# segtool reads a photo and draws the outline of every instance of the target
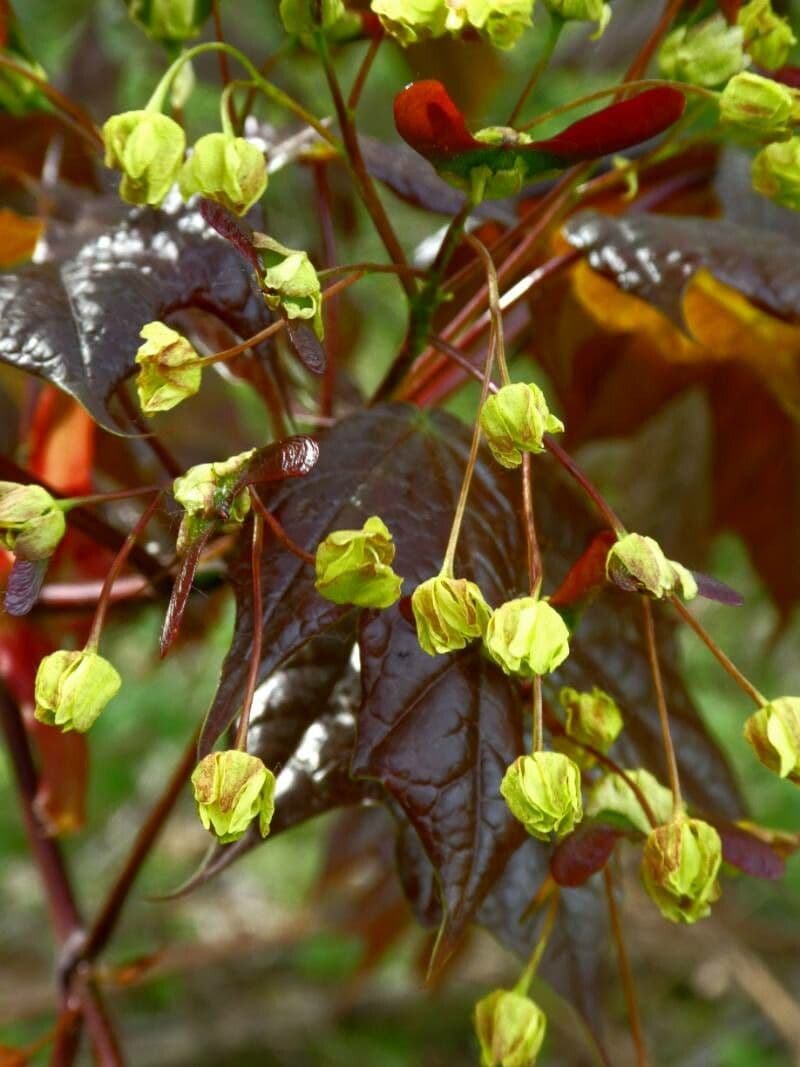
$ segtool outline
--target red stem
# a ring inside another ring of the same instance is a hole
[[[259,509],[254,507],[251,558],[253,639],[250,662],[240,718],[235,741],[235,748],[246,751],[251,709],[257,685],[261,659],[263,636],[263,593],[261,577],[261,565],[263,549],[263,539],[264,521]],[[251,499],[255,500],[256,494],[251,489]]]
[[[614,895],[613,879],[607,865],[603,870],[605,890],[611,926],[617,952],[618,963],[627,1005],[630,1027],[636,1054],[638,1067],[649,1067],[650,1063],[644,1038],[636,993],[635,982],[624,940],[622,924]]]

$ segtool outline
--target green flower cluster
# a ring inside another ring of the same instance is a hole
[[[469,28],[479,32],[497,47],[505,49],[513,47],[532,22],[534,0],[372,0],[371,9],[380,19],[385,29],[404,46],[429,38],[440,37],[448,33],[457,34]]]

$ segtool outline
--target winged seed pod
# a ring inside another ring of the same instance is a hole
[[[539,453],[544,451],[543,434],[564,432],[564,424],[550,412],[544,392],[535,384],[516,383],[502,387],[497,393],[487,399],[481,411],[480,424],[494,458],[505,468],[516,468],[522,463],[522,453]]]
[[[59,726],[65,733],[74,730],[80,733],[88,731],[105,707],[121,688],[121,677],[111,663],[94,651],[88,649],[80,651],[57,651],[45,657],[39,665],[35,682],[35,718],[44,724]]]
[[[607,579],[626,591],[649,594],[657,600],[678,593],[686,600],[692,600],[698,593],[697,583],[689,570],[678,563],[667,558],[658,543],[652,538],[633,533],[621,537],[609,551],[606,564]]]
[[[788,140],[769,144],[756,155],[752,168],[752,187],[761,194],[792,210],[800,211],[800,137],[796,136]]]
[[[744,734],[759,761],[771,771],[800,786],[800,697],[780,697],[765,704],[748,719],[744,728]]]
[[[192,775],[191,780],[199,816],[204,827],[215,835],[221,844],[231,843],[242,837],[253,821],[257,819],[259,832],[262,838],[267,838],[274,809],[275,777],[258,757],[239,750],[214,751],[199,762]]]
[[[716,830],[706,822],[680,814],[664,825],[658,827],[650,832],[644,846],[641,865],[642,878],[646,891],[666,919],[676,923],[691,924],[709,914],[711,905],[719,898],[721,890],[717,879],[722,859],[721,840]]]
[[[770,0],[751,0],[740,8],[737,17],[737,25],[742,29],[746,48],[755,63],[768,70],[777,70],[786,63],[791,49],[797,41],[788,19],[775,13]]]
[[[659,55],[660,70],[666,78],[682,81],[708,88],[714,88],[724,83],[749,65],[750,59],[744,48],[744,34],[741,27],[728,25],[727,20],[720,12],[694,25],[683,25],[668,35],[661,48]]]
[[[135,361],[139,368],[136,385],[142,411],[148,416],[169,410],[197,393],[201,385],[202,369],[198,364],[199,355],[189,341],[162,322],[154,321],[144,325],[139,334],[145,341],[136,352]]]
[[[565,712],[565,736],[554,738],[554,747],[568,755],[583,769],[587,769],[595,764],[595,758],[579,746],[589,745],[603,754],[607,753],[623,728],[623,719],[618,706],[612,697],[595,686],[591,692],[579,692],[572,688],[566,687],[560,691],[559,700]]]
[[[214,132],[201,137],[194,146],[192,154],[183,165],[179,177],[179,188],[184,200],[196,194],[215,201],[237,216],[242,216],[260,199],[267,187],[268,179],[266,162],[263,151],[244,138],[221,132]]]
[[[792,124],[800,118],[800,93],[776,81],[748,72],[742,72],[729,81],[719,98],[720,116],[722,121],[743,131],[761,136],[784,137],[790,134]]]
[[[66,532],[66,522],[62,507],[50,493],[38,485],[26,485],[10,482],[0,482],[0,546],[15,554],[20,560],[33,561],[50,558]]]
[[[367,519],[361,530],[340,530],[332,532],[318,546],[315,559],[316,577],[315,587],[322,596],[336,604],[353,604],[361,607],[388,608],[399,599],[403,579],[394,572],[391,566],[395,556],[395,546],[390,531],[377,515]]]
[[[612,15],[610,4],[600,0],[544,0],[545,6],[554,14],[563,19],[596,22],[598,27],[596,31],[592,36],[592,40],[601,37],[610,22]]]
[[[491,614],[491,610],[477,584],[467,580],[439,575],[424,582],[415,589],[411,601],[420,647],[430,656],[460,650],[473,640],[483,636]]]
[[[481,1052],[481,1067],[534,1067],[546,1034],[547,1020],[545,1014],[533,1000],[519,993],[505,990],[496,990],[477,1002],[474,1012],[474,1025]]]
[[[103,126],[103,138],[105,146],[105,166],[121,170],[123,177],[118,190],[122,199],[133,204],[159,205],[177,179],[184,159],[186,142],[183,130],[174,120],[156,111],[134,110],[111,116]]]
[[[531,597],[522,597],[503,604],[492,613],[484,637],[485,648],[491,657],[506,673],[526,677],[548,674],[559,666],[569,655],[569,631],[561,616],[547,601]]]
[[[576,764],[565,755],[555,752],[538,751],[532,754],[519,757],[506,771],[500,786],[500,792],[513,816],[521,822],[529,834],[542,840],[549,840],[552,836],[561,837],[572,831],[582,818],[581,773]]]

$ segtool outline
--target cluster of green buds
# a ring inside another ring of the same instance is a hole
[[[800,786],[800,697],[781,697],[766,703],[747,720],[744,730],[746,738],[760,762],[771,771]]]
[[[794,136],[788,140],[775,142],[762,149],[753,160],[752,177],[753,188],[763,195],[792,210],[800,211],[800,137]]]
[[[534,0],[371,0],[371,9],[380,19],[386,31],[404,46],[429,38],[442,36],[447,33],[459,34],[467,28],[482,33],[495,47],[506,49],[513,47],[527,28],[531,25]]]
[[[735,128],[758,136],[780,138],[789,137],[792,127],[800,123],[800,92],[772,79],[748,72],[743,72],[731,79],[719,97],[720,115],[723,122]]]
[[[541,453],[544,449],[544,433],[558,433],[564,430],[564,424],[550,412],[544,392],[535,384],[516,383],[504,386],[486,400],[480,414],[480,425],[494,458],[505,468],[515,468],[521,464],[523,453]]]
[[[198,392],[201,384],[202,370],[197,351],[183,336],[162,322],[154,321],[142,327],[140,334],[144,341],[137,351],[134,362],[140,367],[137,379],[137,389],[141,408],[145,414],[151,415],[171,409]]]
[[[316,589],[322,596],[336,604],[347,604],[381,609],[389,607],[399,599],[403,579],[392,570],[395,553],[395,546],[390,531],[378,516],[368,518],[361,530],[337,530],[328,535],[318,546],[315,557]]]
[[[154,39],[166,42],[180,42],[196,36],[211,12],[213,0],[127,0],[128,11],[132,19],[144,29],[146,33]]]
[[[13,553],[19,560],[34,561],[47,559],[54,553],[66,531],[65,511],[69,508],[71,501],[56,499],[41,486],[0,481],[0,546]]]
[[[787,61],[790,49],[797,41],[788,19],[779,15],[773,10],[771,0],[750,0],[740,8],[737,18],[737,25],[742,29],[745,47],[755,63],[768,70],[775,70],[783,66]]]
[[[613,771],[603,775],[592,784],[587,793],[585,809],[588,816],[623,830],[632,830],[647,835],[653,827],[639,798],[639,793],[643,797],[657,825],[665,824],[670,820],[673,807],[673,796],[671,791],[660,783],[650,772],[643,768],[625,769],[624,775]]]
[[[633,533],[621,536],[609,552],[606,563],[606,573],[609,581],[625,590],[650,595],[658,600],[677,594],[687,601],[697,596],[698,590],[697,584],[691,572],[679,563],[668,559],[657,542],[652,538]]]
[[[569,631],[560,614],[545,600],[531,595],[509,601],[497,608],[490,617],[484,638],[485,648],[492,659],[508,674],[526,678],[545,675],[555,670],[569,656]]]
[[[258,757],[236,749],[212,752],[199,762],[192,775],[191,781],[200,819],[205,829],[210,830],[221,844],[231,843],[242,837],[256,819],[260,835],[265,838],[268,834],[274,810],[275,790],[275,776]]]
[[[250,498],[247,489],[236,492],[239,480],[255,450],[250,450],[223,461],[198,465],[191,468],[174,482],[173,493],[176,500],[185,509],[177,540],[178,555],[183,555],[191,544],[216,526],[236,526],[242,524],[250,509]]]
[[[660,68],[665,77],[712,89],[725,83],[749,65],[750,59],[744,48],[745,35],[741,26],[730,26],[722,14],[718,13],[698,23],[682,25],[669,34],[662,45],[659,55]]]
[[[279,12],[282,23],[287,33],[304,41],[310,38],[314,31],[319,29],[331,40],[338,42],[357,36],[361,28],[361,20],[356,12],[349,12],[342,0],[324,0],[318,5],[319,11],[315,11],[315,0],[280,0]]]
[[[544,0],[545,6],[560,19],[594,22],[598,25],[592,39],[597,39],[603,34],[612,16],[611,5],[603,0]]]
[[[420,646],[429,656],[461,650],[474,639],[483,637],[491,614],[491,610],[477,584],[465,579],[457,579],[443,573],[424,582],[415,589],[411,602]]]
[[[80,651],[59,650],[45,657],[39,665],[35,681],[35,717],[39,722],[59,727],[63,732],[75,731],[82,733],[88,731],[105,707],[121,688],[121,678],[116,669],[93,648],[88,647]]]
[[[547,1020],[543,1011],[531,998],[517,991],[495,990],[477,1003],[474,1014],[474,1025],[481,1052],[481,1067],[534,1067],[546,1035]]]
[[[594,756],[583,747],[587,745],[603,754],[607,753],[623,729],[623,720],[619,707],[610,695],[596,687],[590,692],[581,692],[569,687],[561,688],[559,696],[560,703],[565,712],[565,734],[554,739],[554,745],[558,750],[568,755],[583,769],[591,768],[596,761]]]
[[[181,168],[178,179],[180,192],[185,200],[196,194],[215,201],[237,216],[245,215],[265,192],[268,182],[267,166],[263,151],[244,138],[235,136],[232,132],[213,132],[201,137],[194,146],[191,155]]]
[[[506,771],[500,786],[500,792],[513,816],[522,824],[530,835],[542,840],[561,837],[571,832],[583,817],[580,768],[568,757],[559,752],[537,751],[532,754],[519,757]]]
[[[280,309],[290,319],[309,320],[320,341],[324,335],[321,287],[318,275],[306,252],[288,248],[266,235],[255,233],[253,240],[264,269],[263,284],[266,303],[273,309]]]
[[[668,822],[650,831],[644,846],[641,865],[641,872],[645,889],[664,917],[672,922],[691,924],[709,914],[711,905],[719,898],[721,890],[717,878],[722,863],[722,849],[719,835],[713,826],[680,812]]]
[[[126,112],[110,117],[103,126],[103,137],[105,148],[105,166],[121,171],[122,177],[119,189],[120,196],[129,203],[159,206],[177,179],[184,160],[186,141],[184,132],[179,124],[154,107]]]

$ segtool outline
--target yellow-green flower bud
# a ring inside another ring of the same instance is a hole
[[[745,736],[760,762],[769,769],[780,776],[800,785],[800,697],[780,697],[764,705],[747,720],[744,729]]]
[[[196,194],[214,200],[236,215],[244,215],[262,196],[267,186],[267,168],[263,152],[245,139],[221,132],[206,134],[198,140],[189,159],[184,164],[179,175],[179,188],[184,200]]]
[[[312,33],[317,26],[313,9],[315,0],[280,0],[279,12],[281,20],[287,33],[299,36]],[[319,25],[324,30],[330,29],[346,15],[346,9],[343,0],[322,0]]]
[[[460,33],[463,29],[470,27],[487,37],[495,47],[506,49],[512,48],[524,32],[532,23],[533,0],[445,0],[446,18],[445,28],[452,33]]]
[[[745,72],[737,75],[728,82],[719,99],[720,115],[724,122],[755,134],[779,137],[789,135],[794,115],[800,104],[800,94],[785,85],[749,72]]]
[[[690,26],[684,25],[670,33],[663,43],[659,55],[660,68],[665,77],[711,88],[722,84],[749,65],[750,58],[744,51],[744,34],[740,26],[729,26],[724,16],[719,13],[701,22]]]
[[[583,769],[587,769],[595,763],[594,757],[579,746],[588,745],[604,754],[609,750],[623,728],[623,720],[620,710],[613,698],[595,686],[591,692],[579,692],[572,688],[566,687],[560,691],[559,699],[566,716],[565,726],[566,736],[554,738],[554,747],[568,755]]]
[[[602,35],[611,19],[612,14],[610,5],[602,0],[544,0],[546,7],[552,12],[563,19],[570,20],[591,21],[597,23],[597,29],[592,39],[597,39]]]
[[[491,612],[477,584],[465,579],[457,579],[439,575],[424,582],[415,589],[411,602],[420,646],[429,656],[463,649],[468,643],[484,634]]]
[[[665,918],[673,922],[691,924],[709,914],[711,905],[719,898],[721,892],[717,879],[722,859],[721,841],[718,832],[707,823],[682,814],[650,832],[644,846],[641,867],[642,878],[646,890]]]
[[[203,23],[211,12],[211,0],[128,0],[128,8],[131,18],[141,26],[147,34],[157,40],[172,41],[182,41],[197,35]]]
[[[265,301],[272,308],[281,307],[288,318],[310,320],[318,337],[322,339],[324,332],[322,317],[322,306],[321,289],[318,275],[306,252],[289,249],[266,235],[256,233],[254,237],[254,245],[258,250],[264,269]]]
[[[140,334],[144,341],[137,351],[135,361],[140,368],[137,378],[137,389],[141,408],[145,414],[150,415],[171,409],[198,392],[201,383],[202,369],[198,364],[199,356],[193,346],[177,332],[161,322],[155,320],[142,327]]]
[[[316,573],[315,587],[322,596],[336,604],[353,604],[361,607],[388,608],[399,599],[403,579],[394,572],[391,566],[395,556],[395,546],[390,531],[378,516],[368,518],[361,530],[338,530],[328,535],[318,546],[315,559]]]
[[[274,810],[275,777],[259,758],[240,750],[214,751],[205,757],[194,770],[191,780],[200,818],[204,827],[214,833],[221,844],[231,843],[241,838],[254,820],[258,818],[258,828],[262,838],[268,835]]]
[[[234,495],[233,490],[242,472],[255,450],[250,450],[223,461],[198,465],[191,468],[173,483],[173,494],[177,502],[182,505],[185,511],[177,539],[177,551],[180,556],[208,524],[219,523],[237,525],[244,521],[250,509],[250,497],[246,489]]]
[[[756,191],[790,209],[800,211],[800,137],[795,136],[788,140],[768,145],[758,153],[753,162],[752,173],[753,186]]]
[[[586,815],[623,829],[633,828],[646,835],[652,828],[650,821],[636,793],[619,773],[610,772],[594,782],[587,794],[586,803]],[[625,769],[626,775],[638,788],[652,812],[657,824],[667,823],[671,817],[673,806],[672,791],[665,787],[646,769]]]
[[[186,143],[183,129],[171,118],[155,111],[138,110],[125,112],[108,119],[103,128],[103,137],[105,145],[105,166],[120,169],[123,175],[119,190],[121,198],[132,204],[159,205],[177,179],[184,157]]]
[[[23,560],[32,561],[49,558],[54,552],[64,535],[66,526],[63,510],[49,492],[37,485],[26,485],[10,482],[0,482],[0,545]]]
[[[59,727],[65,732],[73,730],[82,733],[87,731],[121,687],[120,675],[110,662],[93,650],[73,651],[60,650],[46,657],[40,662],[35,681],[35,716],[38,721]]]
[[[552,836],[561,837],[571,832],[582,819],[581,774],[576,764],[562,753],[539,751],[529,755],[521,756],[507,769],[500,786],[500,792],[513,816],[521,822],[529,834],[542,840],[549,840]]]
[[[480,413],[480,423],[490,449],[495,459],[505,468],[515,468],[522,463],[522,452],[539,453],[544,451],[543,434],[563,432],[564,424],[550,412],[545,395],[536,384],[517,383],[502,387],[498,392],[486,400]]]
[[[697,583],[689,570],[678,563],[667,558],[658,543],[652,538],[633,533],[620,538],[609,552],[606,564],[606,572],[609,580],[624,590],[649,594],[658,600],[676,593],[687,600],[693,599],[698,593]]]
[[[496,990],[480,1000],[475,1006],[474,1024],[481,1051],[481,1067],[534,1067],[546,1033],[547,1020],[544,1013],[535,1002],[528,997],[514,991]]]
[[[484,644],[490,656],[506,673],[526,677],[546,674],[556,669],[569,655],[569,631],[561,616],[547,601],[531,597],[523,597],[504,603],[491,614],[484,638]]]
[[[737,24],[743,31],[745,46],[755,62],[767,70],[776,70],[786,63],[790,50],[797,40],[787,19],[773,12],[771,0],[750,0],[739,9]]]
[[[385,30],[403,46],[407,46],[425,38],[442,36],[445,32],[448,9],[444,0],[371,0],[371,9],[379,18]]]

